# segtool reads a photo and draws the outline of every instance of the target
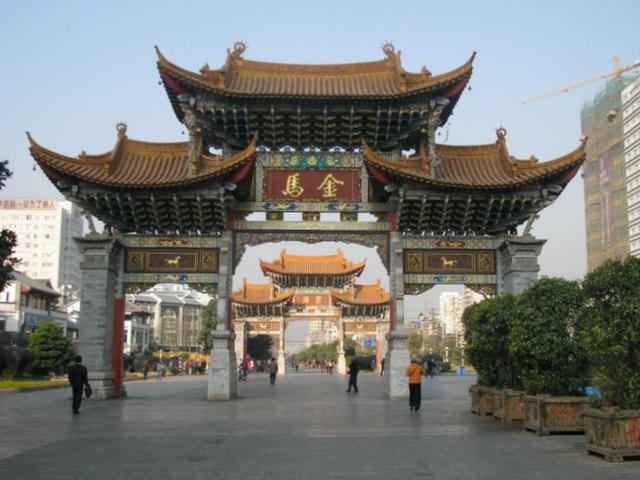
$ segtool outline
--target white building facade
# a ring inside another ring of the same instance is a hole
[[[462,294],[455,292],[444,292],[439,296],[440,314],[440,320],[444,327],[445,335],[454,335],[458,336],[463,334],[462,319]]]
[[[463,291],[462,308],[463,314],[467,307],[480,302],[486,298],[479,293],[465,286]]]
[[[160,288],[153,289],[141,294],[127,294],[127,301],[133,304],[141,311],[149,313],[148,325],[149,329],[146,342],[147,346],[152,338],[161,348],[176,351],[195,351],[199,350],[198,335],[202,326],[202,310],[206,306],[188,292],[180,289],[168,290]]]
[[[33,279],[49,280],[54,288],[64,294],[67,287],[73,290],[80,290],[80,264],[81,256],[73,238],[83,235],[83,219],[80,209],[69,201],[25,199],[0,199],[0,226],[16,232],[18,243],[15,255],[22,260],[17,269]]]
[[[629,236],[629,254],[640,258],[640,76],[622,90],[621,96],[623,112],[623,126],[626,184]]]

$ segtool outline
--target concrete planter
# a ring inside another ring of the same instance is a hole
[[[516,391],[509,389],[498,390],[498,396],[493,398],[495,400],[493,412],[493,417],[504,423],[509,423],[524,420],[524,400],[525,392],[521,391]]]
[[[623,461],[626,456],[640,456],[640,410],[596,409],[586,409],[583,414],[587,453],[596,453],[604,456],[606,461]]]
[[[490,391],[490,405],[489,410],[487,414],[489,415],[493,415],[493,414],[496,410],[498,405],[501,401],[502,393],[502,389],[496,388],[491,388]]]
[[[477,385],[474,385],[469,388],[472,402],[471,412],[479,415],[491,415],[493,411],[493,393],[491,388]]]
[[[524,428],[540,435],[548,435],[552,433],[567,432],[574,432],[579,433],[584,432],[584,425],[582,416],[584,409],[589,407],[594,403],[594,398],[590,397],[563,396],[557,397],[546,395],[525,395],[524,400]]]
[[[471,398],[471,413],[477,414],[478,413],[479,403],[479,397],[478,386],[474,384],[470,386],[468,390]]]

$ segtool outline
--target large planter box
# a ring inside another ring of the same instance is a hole
[[[586,453],[595,453],[603,455],[606,461],[623,461],[626,456],[640,456],[640,410],[596,409],[588,409],[583,412],[586,441]]]
[[[524,428],[533,431],[539,435],[549,435],[550,433],[571,432],[579,433],[584,431],[584,426],[582,414],[584,410],[592,405],[594,401],[593,397],[563,396],[558,397],[547,395],[525,395],[524,400]]]
[[[499,403],[502,399],[502,389],[494,388],[490,388],[490,404],[489,409],[487,414],[492,415],[496,410]]]
[[[471,412],[479,415],[491,415],[493,411],[493,398],[492,389],[488,387],[474,385],[469,388],[472,403]]]
[[[493,416],[504,423],[509,423],[524,420],[524,400],[525,392],[521,391],[516,391],[509,389],[498,390],[499,393],[494,403]]]

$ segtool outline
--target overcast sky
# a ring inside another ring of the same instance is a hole
[[[380,45],[389,40],[402,52],[403,68],[417,72],[424,64],[434,74],[449,71],[463,63],[477,50],[470,90],[465,92],[438,140],[461,145],[495,142],[495,129],[504,125],[511,154],[524,159],[534,154],[542,161],[554,159],[576,148],[580,138],[580,107],[604,84],[600,82],[524,106],[522,100],[612,70],[615,54],[627,65],[639,58],[638,33],[639,1],[438,1],[267,1],[219,2],[209,1],[43,2],[3,0],[0,4],[1,113],[0,118],[0,159],[8,159],[15,174],[0,197],[50,198],[60,196],[40,170],[33,171],[24,131],[29,131],[41,145],[72,156],[81,152],[98,153],[111,149],[116,139],[115,123],[127,121],[129,137],[151,141],[184,141],[182,125],[176,120],[163,87],[159,86],[154,45],[158,45],[170,61],[196,72],[206,62],[213,68],[222,65],[235,39],[247,42],[246,58],[287,63],[341,63],[383,59]],[[586,269],[583,186],[578,175],[555,204],[544,210],[532,233],[548,241],[541,258],[542,274],[572,278],[582,277]],[[353,260],[373,258],[366,278],[373,281],[385,273],[370,250],[353,251]],[[335,244],[312,248],[312,252],[335,252]],[[263,257],[276,256],[272,245],[261,249]],[[255,266],[247,266],[246,272],[256,271]]]

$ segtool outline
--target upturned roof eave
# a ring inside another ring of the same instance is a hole
[[[585,142],[584,140],[578,148],[567,154],[556,159],[529,167],[514,168],[514,175],[529,171],[534,174],[529,177],[519,180],[515,179],[511,182],[481,183],[464,183],[431,177],[426,174],[422,175],[414,172],[406,171],[411,168],[383,158],[379,156],[363,141],[364,162],[369,166],[382,171],[394,178],[403,179],[440,188],[454,188],[464,190],[501,190],[516,189],[548,180],[554,177],[562,177],[562,174],[582,165],[586,157]],[[563,186],[567,184],[576,173],[575,171],[572,176],[564,181]]]
[[[358,100],[374,100],[378,99],[391,100],[409,98],[452,86],[466,78],[465,85],[468,81],[473,70],[472,66],[475,55],[475,51],[466,63],[448,72],[434,76],[427,77],[423,84],[409,88],[405,90],[390,94],[336,95],[328,95],[320,94],[316,95],[302,94],[262,93],[239,92],[214,85],[202,75],[180,67],[166,59],[156,46],[158,57],[157,64],[163,83],[172,103],[174,110],[180,119],[184,116],[178,105],[176,92],[173,91],[162,74],[163,72],[173,77],[177,77],[191,87],[195,87],[224,97],[241,98],[297,99],[312,100],[316,99],[329,100],[339,100],[343,99]],[[454,103],[461,94],[461,91],[452,97]]]
[[[355,264],[347,270],[336,272],[295,272],[287,271],[275,266],[271,262],[260,261],[260,266],[263,272],[264,273],[269,272],[281,275],[315,276],[343,276],[352,274],[364,270],[366,261]]]
[[[81,158],[68,157],[43,147],[27,132],[31,155],[54,185],[58,181],[65,178],[86,182],[95,185],[119,190],[124,189],[137,189],[160,190],[193,186],[197,184],[205,184],[220,177],[225,177],[247,163],[254,155],[257,143],[256,136],[244,150],[227,159],[220,159],[221,167],[217,170],[210,172],[206,172],[176,181],[168,180],[164,182],[149,183],[135,182],[123,182],[81,173],[72,170],[80,166]],[[86,156],[89,160],[85,162],[85,166],[92,165],[99,168],[105,160],[112,154],[114,150],[102,154]],[[180,145],[185,142],[180,142],[174,145]],[[204,160],[209,156],[203,155]],[[132,141],[142,143],[146,142]]]

